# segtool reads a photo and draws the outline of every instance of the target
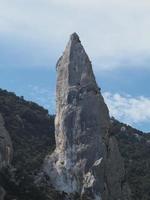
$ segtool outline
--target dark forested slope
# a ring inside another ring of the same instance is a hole
[[[115,135],[118,141],[120,151],[124,159],[127,177],[133,195],[133,199],[138,200],[149,200],[150,198],[150,134],[147,133],[147,134],[135,129],[130,126],[128,126],[116,120],[112,119],[112,126],[110,132]]]
[[[48,115],[48,111],[43,108],[35,103],[26,101],[21,97],[17,97],[14,93],[10,93],[5,90],[0,90],[0,113],[2,114],[5,121],[5,125],[11,137],[13,145],[14,152],[13,156],[12,169],[4,169],[1,174],[0,180],[1,184],[7,192],[6,199],[30,200],[34,199],[38,200],[45,199],[44,192],[41,188],[35,187],[34,182],[34,178],[39,171],[42,165],[44,158],[49,152],[53,150],[55,145],[54,134],[54,117]]]

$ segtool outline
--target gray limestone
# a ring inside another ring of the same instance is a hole
[[[0,186],[0,200],[4,200],[5,195],[6,193],[4,189]]]
[[[5,127],[4,122],[4,120],[1,114],[0,115],[0,170],[4,167],[6,167],[10,165],[12,158],[13,151],[12,144],[9,134]],[[0,185],[0,200],[3,200],[5,195],[5,191]]]
[[[110,121],[108,109],[105,103],[95,79],[93,72],[91,63],[79,39],[78,35],[74,32],[71,36],[68,44],[62,56],[57,63],[57,78],[56,101],[55,137],[56,139],[56,148],[52,155],[47,156],[45,160],[44,169],[49,176],[53,185],[57,190],[66,192],[67,193],[79,193],[84,200],[87,196],[92,200],[128,200],[123,197],[127,196],[126,185],[122,191],[124,183],[124,168],[123,161],[120,155],[117,144],[114,138],[109,136],[109,123]]]
[[[9,134],[4,125],[4,120],[1,114],[0,115],[0,170],[3,167],[5,167],[10,164],[10,163],[12,159],[12,155],[13,151],[12,148],[12,144]]]

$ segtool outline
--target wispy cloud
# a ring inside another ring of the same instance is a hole
[[[55,112],[55,91],[51,90],[41,87],[33,85],[29,84],[31,85],[28,85],[29,95],[28,93],[28,98],[33,101],[37,102],[38,104],[43,106],[47,109],[48,109],[51,114],[54,114]]]
[[[0,15],[0,34],[4,35],[9,37],[9,33],[14,38],[19,38],[20,43],[25,40],[28,45],[25,47],[27,52],[28,48],[33,48],[33,56],[38,58],[42,56],[41,60],[47,60],[48,62],[47,55],[51,58],[57,58],[61,53],[68,39],[69,34],[75,31],[79,33],[86,49],[90,56],[92,61],[94,61],[95,69],[111,69],[130,66],[137,67],[141,67],[145,66],[149,69],[148,61],[150,49],[150,41],[149,37],[150,33],[150,2],[147,0],[143,1],[139,0],[131,0],[133,1],[125,0],[78,0],[74,1],[66,0],[29,0],[21,0],[23,1],[16,0],[12,1],[6,0],[1,0]],[[36,50],[31,43],[36,44],[38,43],[38,47],[43,50]],[[41,53],[44,49],[48,52],[45,56]],[[32,62],[30,58],[28,62]]]
[[[139,123],[145,123],[150,122],[150,98],[148,97],[141,96],[137,97],[133,97],[129,95],[121,95],[117,93],[113,94],[109,92],[106,92],[103,94],[106,102],[109,108],[111,116],[113,116],[119,120],[126,123],[131,125],[135,125]]]

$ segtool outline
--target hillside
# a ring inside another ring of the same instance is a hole
[[[22,97],[17,97],[14,93],[10,93],[5,90],[0,90],[0,112],[3,116],[5,120],[5,125],[11,137],[13,145],[14,151],[14,156],[12,164],[13,169],[5,169],[1,175],[1,183],[7,191],[6,199],[10,199],[14,198],[21,199],[45,199],[42,191],[41,193],[41,189],[36,188],[33,183],[35,175],[37,174],[42,165],[45,155],[54,149],[55,144],[54,137],[54,117],[48,115],[48,111],[34,103],[25,101]]]
[[[18,97],[13,93],[8,92],[5,90],[0,90],[0,112],[3,116],[5,121],[5,125],[12,139],[14,151],[14,156],[11,168],[2,170],[0,178],[0,183],[7,192],[6,200],[7,199],[27,200],[62,199],[65,194],[60,194],[51,187],[45,187],[45,183],[39,187],[35,186],[34,181],[35,178],[40,171],[45,157],[48,153],[52,152],[55,147],[54,130],[54,116],[50,116],[47,110],[35,103],[26,101],[22,97]],[[125,161],[126,172],[126,176],[131,188],[134,200],[150,200],[150,156],[150,134],[146,134],[122,123],[112,118],[111,123],[110,134],[115,135],[119,143],[119,149]],[[45,181],[46,183],[46,176]]]
[[[119,122],[119,121],[113,119],[112,121],[113,123],[110,132],[115,135],[118,141],[120,151],[124,159],[125,163],[126,172],[128,181],[133,194],[133,199],[138,200],[149,200],[150,198],[150,189],[149,191],[150,185],[150,156],[149,158],[150,152],[150,134],[146,134],[142,132],[124,124]]]

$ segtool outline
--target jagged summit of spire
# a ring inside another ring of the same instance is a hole
[[[69,83],[70,86],[75,86],[79,84],[84,84],[82,85],[90,84],[88,83],[92,80],[93,83],[97,88],[94,75],[92,70],[92,66],[89,58],[81,42],[77,33],[73,33],[70,37],[69,41],[63,53],[63,54],[58,61],[56,67],[57,71],[59,69],[64,70],[60,72],[63,73],[64,73],[63,81],[66,85],[67,88]]]
[[[70,81],[75,80],[75,78],[80,79],[81,79],[81,76],[85,70],[86,70],[86,74],[88,73],[93,74],[92,72],[92,68],[91,63],[87,54],[86,53],[84,48],[77,33],[73,33],[72,35],[71,33],[69,40],[65,49],[62,55],[59,59],[56,65],[56,69],[64,67],[63,68],[67,71],[69,71],[65,73],[69,75],[67,77],[66,75],[66,80],[68,79],[70,83]],[[89,69],[89,71],[87,70],[86,69]],[[74,79],[73,77],[74,76]],[[75,85],[75,82],[74,83]]]
[[[71,34],[70,39],[71,41],[75,41],[80,43],[80,40],[78,34],[75,32]]]

